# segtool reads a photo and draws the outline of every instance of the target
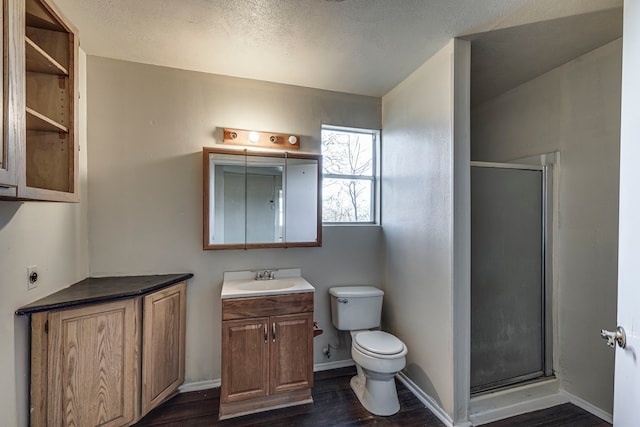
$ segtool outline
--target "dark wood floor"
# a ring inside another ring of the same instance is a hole
[[[610,427],[612,425],[574,405],[569,403],[546,409],[483,425],[483,427],[504,427],[519,426],[562,427],[566,426],[577,427]]]
[[[349,386],[349,380],[355,373],[355,368],[343,368],[329,371],[316,372],[313,393],[314,404],[310,404],[264,412],[222,421],[218,421],[219,389],[215,389],[179,394],[151,412],[135,426],[147,426],[229,426],[233,427],[250,426],[354,426],[362,425],[441,427],[445,425],[432,413],[405,387],[397,381],[398,393],[401,406],[400,412],[390,417],[378,417],[369,413],[362,407]],[[486,425],[493,427],[519,426],[558,427],[570,426],[577,427],[603,427],[609,424],[573,405],[568,404],[496,422]]]

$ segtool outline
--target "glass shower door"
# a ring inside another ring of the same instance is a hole
[[[501,387],[543,376],[545,372],[545,174],[543,167],[531,167],[503,164],[485,164],[473,162],[471,170],[471,344],[471,392],[476,393]]]

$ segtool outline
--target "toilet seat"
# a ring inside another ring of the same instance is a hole
[[[403,342],[393,335],[382,331],[367,331],[355,334],[353,341],[353,346],[359,351],[364,354],[372,357],[385,359],[390,358],[395,358],[404,356],[407,352],[406,347]]]

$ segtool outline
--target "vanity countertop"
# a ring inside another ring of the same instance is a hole
[[[126,276],[104,277],[95,278],[91,277],[85,279],[59,291],[19,308],[15,313],[19,315],[31,314],[39,312],[71,307],[94,303],[104,302],[147,294],[194,277],[192,273],[180,273],[172,274],[137,276]]]
[[[221,293],[221,299],[279,295],[297,293],[314,292],[315,288],[301,276],[300,269],[281,269],[279,270],[265,270],[265,272],[273,273],[274,278],[265,280],[256,280],[256,271],[225,272]]]

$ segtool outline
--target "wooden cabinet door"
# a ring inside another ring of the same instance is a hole
[[[138,351],[137,312],[135,300],[128,299],[81,308],[51,312],[48,319],[49,323],[48,381],[50,393],[42,397],[48,400],[46,425],[59,426],[123,426],[133,422],[136,410],[137,364],[136,356]]]
[[[313,387],[313,312],[299,314],[275,316],[270,317],[272,334],[270,353],[270,393],[286,392]]]
[[[0,48],[3,80],[0,89],[0,122],[2,130],[0,136],[0,196],[7,197],[16,197],[17,174],[16,163],[17,154],[16,145],[21,122],[9,119],[17,110],[21,113],[24,108],[20,103],[18,94],[24,78],[20,61],[16,60],[11,60],[7,58],[17,58],[23,51],[23,42],[16,30],[21,26],[23,10],[20,2],[5,0],[0,0],[3,34],[3,42]]]
[[[222,321],[222,368],[221,403],[231,402],[264,396],[268,395],[269,370],[268,361],[269,353],[268,349],[270,336],[268,328],[268,317],[261,317],[242,320]]]
[[[145,296],[143,304],[142,374],[142,386],[141,397],[142,416],[156,406],[173,393],[184,380],[184,363],[186,296],[185,291],[186,283],[182,282],[178,284]]]

